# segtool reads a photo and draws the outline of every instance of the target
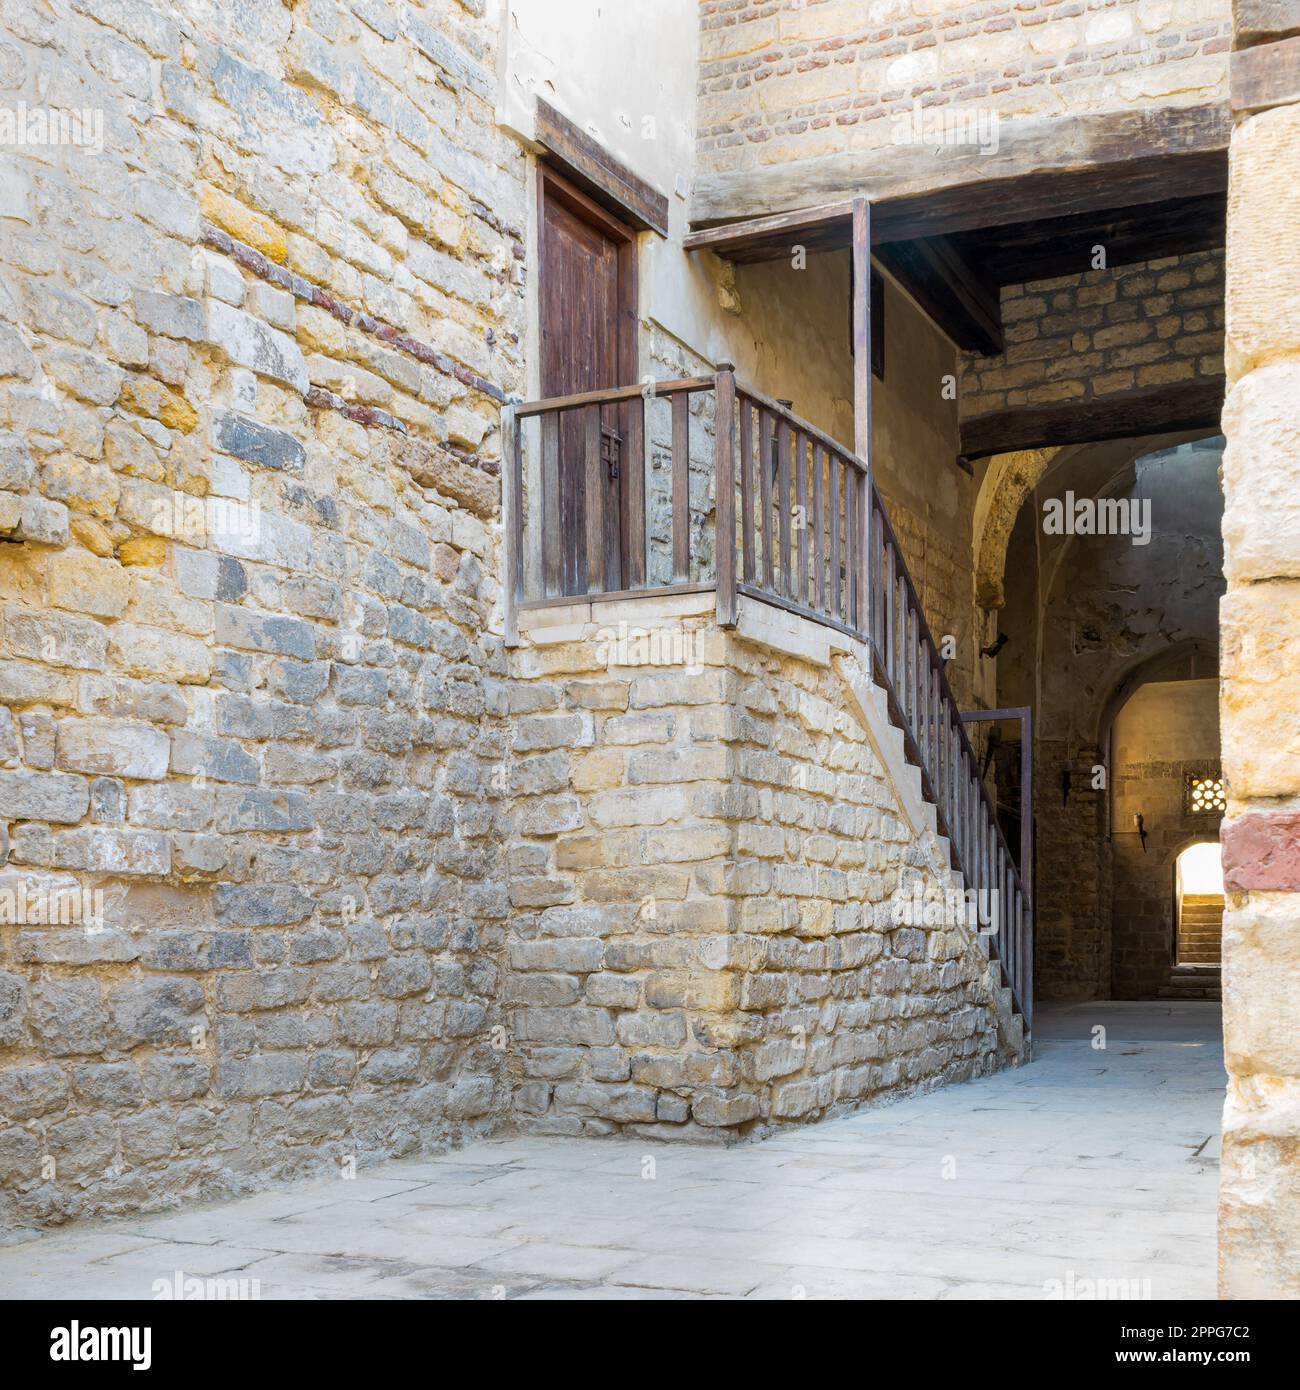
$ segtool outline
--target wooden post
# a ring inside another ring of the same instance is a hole
[[[598,593],[606,590],[605,573],[606,546],[604,497],[605,467],[601,453],[601,406],[592,404],[584,409],[584,476],[586,593]]]
[[[793,586],[791,576],[791,538],[792,518],[791,483],[792,428],[788,420],[783,417],[777,421],[777,469],[776,476],[777,488],[779,563],[779,586],[776,592],[782,597],[789,598],[793,596]]]
[[[866,466],[856,521],[858,533],[854,540],[859,580],[858,606],[849,620],[869,636],[869,622],[864,615],[870,614],[874,587],[878,582],[870,547],[873,477],[871,465],[872,402],[871,259],[871,222],[869,201],[859,196],[852,203],[852,247],[853,293],[852,317],[854,400],[854,451]]]
[[[504,591],[505,640],[507,645],[518,645],[517,607],[524,597],[524,553],[522,439],[522,431],[512,403],[503,407],[501,421],[502,425],[503,461],[502,477],[505,496],[505,532],[507,563],[507,576]]]
[[[639,395],[625,404],[626,425],[622,472],[624,495],[623,520],[626,531],[623,560],[623,587],[635,589],[646,583],[647,555],[645,480],[647,474],[645,454],[645,397]]]
[[[543,596],[549,598],[560,594],[563,587],[562,512],[560,492],[560,417],[558,411],[549,411],[541,416],[542,443],[540,500],[541,506],[541,527]]]
[[[719,627],[734,628],[737,618],[735,487],[735,432],[734,427],[735,389],[734,366],[728,362],[718,363],[715,381],[715,451],[716,507],[716,613]]]
[[[690,519],[689,468],[689,396],[684,390],[672,395],[672,450],[671,475],[673,583],[687,583],[690,578],[690,558],[689,541]]]
[[[852,240],[853,302],[852,311],[854,394],[854,449],[858,457],[870,467],[872,390],[870,301],[871,277],[870,228],[870,205],[865,198],[855,198],[852,207]]]

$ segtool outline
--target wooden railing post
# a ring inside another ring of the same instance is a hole
[[[623,551],[623,588],[636,589],[645,585],[648,568],[648,540],[646,524],[646,484],[647,470],[645,453],[646,431],[646,398],[642,393],[625,403],[626,430],[622,460],[624,495],[622,516],[625,532]]]
[[[854,538],[853,547],[857,560],[856,586],[859,604],[850,621],[860,630],[868,630],[873,585],[879,582],[870,555],[871,509],[870,502],[874,479],[871,463],[872,404],[871,245],[871,211],[869,202],[860,196],[852,202],[852,247],[853,291],[852,314],[854,407],[854,451],[866,468],[857,515],[858,536]]]
[[[715,512],[716,614],[719,627],[734,628],[737,618],[736,558],[735,471],[735,380],[733,363],[723,362],[717,365],[715,392],[715,455],[716,507]]]
[[[510,645],[518,643],[517,607],[524,599],[524,553],[522,431],[513,403],[507,403],[502,410],[502,471],[505,502],[506,582],[504,586],[505,640]]]
[[[601,406],[593,405],[583,409],[583,480],[585,535],[585,559],[586,593],[598,593],[605,590],[606,521],[604,504],[605,468],[601,450]]]
[[[561,475],[560,468],[560,426],[559,411],[542,415],[541,472],[540,494],[543,594],[547,597],[560,595],[563,586],[562,515],[560,500]]]
[[[671,477],[672,574],[674,583],[687,583],[690,577],[689,403],[689,397],[682,392],[671,397],[672,438]]]

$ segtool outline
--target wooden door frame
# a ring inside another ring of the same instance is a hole
[[[538,297],[539,333],[540,338],[542,302],[540,279],[545,265],[546,201],[549,195],[582,220],[598,228],[618,245],[618,292],[616,336],[618,385],[635,385],[639,363],[637,335],[639,296],[636,232],[584,193],[573,183],[544,162],[539,162],[537,184]],[[539,358],[539,389],[544,392],[540,380],[542,364]]]
[[[539,160],[537,183],[537,292],[539,356],[538,371],[539,394],[546,394],[541,379],[545,365],[542,350],[544,300],[542,278],[545,272],[546,202],[550,197],[581,220],[603,232],[616,245],[617,279],[615,338],[615,386],[634,385],[639,377],[639,288],[637,231],[598,203],[550,165]],[[634,412],[642,404],[638,400],[614,408],[622,442],[617,493],[618,529],[618,558],[615,588],[627,588],[629,574],[638,574],[643,566],[636,563],[646,544],[644,535],[632,535],[637,518],[644,517],[644,506],[633,503],[633,491],[640,490],[643,503],[645,482],[644,433]],[[588,576],[587,588],[605,588]]]

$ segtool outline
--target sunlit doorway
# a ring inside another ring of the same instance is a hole
[[[1217,840],[1191,844],[1178,855],[1175,866],[1176,940],[1176,966],[1219,967],[1221,959],[1221,942],[1224,893],[1221,847]]]

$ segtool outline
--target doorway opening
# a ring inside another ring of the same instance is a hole
[[[568,397],[633,383],[636,379],[637,272],[635,231],[545,164],[539,168],[539,248],[540,386],[544,397]],[[631,514],[628,491],[641,481],[628,456],[629,431],[626,405],[611,404],[564,412],[547,452],[548,474],[542,482],[557,495],[561,542],[555,551],[562,572],[549,576],[548,589],[565,595],[623,588],[626,555],[631,548],[623,531]],[[588,513],[595,508],[600,519],[601,555],[594,556],[588,547]]]
[[[1221,846],[1217,840],[1199,842],[1188,846],[1178,855],[1175,865],[1175,912],[1177,925],[1174,946],[1176,966],[1211,969],[1220,966],[1224,890]]]

